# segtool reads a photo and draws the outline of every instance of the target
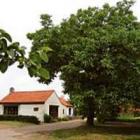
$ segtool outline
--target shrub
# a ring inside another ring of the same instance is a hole
[[[74,119],[72,118],[74,117],[66,116],[68,117],[64,117],[60,118],[61,117],[57,118],[57,121],[66,121]]]
[[[61,121],[68,121],[69,119],[69,117],[65,117],[61,118]]]
[[[132,120],[130,119],[134,118],[134,114],[132,113],[120,113],[118,117],[117,118],[117,119],[122,120]]]
[[[18,115],[20,116],[14,115],[0,115],[0,121],[6,120],[9,121],[14,121],[27,122],[37,124],[41,123],[40,122],[37,117],[33,116],[26,116]]]
[[[140,117],[140,111],[134,111],[134,116],[136,117]]]
[[[50,115],[46,114],[44,114],[44,122],[47,123],[53,122],[52,121],[52,117]]]
[[[58,121],[62,121],[62,118],[58,117],[57,119]]]

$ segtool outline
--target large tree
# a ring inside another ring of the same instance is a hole
[[[24,49],[23,47],[19,47],[19,43],[17,42],[12,42],[12,39],[10,35],[2,29],[0,29],[0,70],[3,74],[7,69],[8,67],[16,62],[19,62],[18,67],[21,67],[19,68],[23,67],[24,63]]]
[[[116,6],[110,6],[109,4],[105,4],[102,8],[93,7],[95,8],[89,8],[85,10],[80,9],[77,13],[72,15],[67,19],[62,22],[59,26],[54,26],[49,16],[47,15],[43,15],[41,16],[43,28],[31,34],[28,34],[28,38],[33,41],[33,45],[30,54],[30,60],[36,61],[38,63],[29,66],[29,71],[32,76],[38,76],[40,82],[48,83],[55,77],[58,72],[61,72],[61,79],[64,80],[64,85],[65,93],[67,93],[72,97],[78,97],[82,103],[82,110],[83,115],[87,117],[87,122],[89,125],[93,125],[93,120],[95,113],[100,115],[101,112],[106,112],[106,108],[109,110],[110,105],[118,106],[126,101],[134,101],[140,93],[139,89],[140,85],[138,81],[140,80],[140,24],[137,19],[133,14],[131,7],[134,2],[125,0],[117,3]],[[51,76],[45,78],[38,73],[38,70],[35,70],[36,65],[39,64],[39,68],[43,68]],[[32,54],[40,51],[44,51],[44,54],[41,59],[39,58],[40,61],[36,60],[36,58],[32,57],[31,58]],[[43,48],[47,49],[46,53]],[[47,62],[45,59],[47,55]],[[109,107],[105,107],[106,104]]]

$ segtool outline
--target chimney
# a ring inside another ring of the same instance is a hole
[[[15,91],[14,87],[11,87],[9,90],[10,94],[11,93]]]

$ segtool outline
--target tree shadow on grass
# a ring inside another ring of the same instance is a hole
[[[65,139],[70,137],[83,136],[92,134],[105,135],[114,135],[131,136],[135,135],[139,137],[140,137],[140,123],[134,122],[108,122],[104,124],[97,124],[93,127],[84,126],[72,129],[64,130],[58,130],[52,133],[55,137],[60,138],[60,139],[65,138]]]
[[[122,135],[140,135],[140,124],[132,123],[128,123],[116,122],[114,123],[110,122],[102,125],[99,125],[95,126],[95,130],[94,128],[92,128],[94,132],[98,133],[111,134],[117,135],[115,134]]]

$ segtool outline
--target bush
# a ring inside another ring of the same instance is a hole
[[[132,120],[130,119],[134,118],[134,114],[132,113],[120,113],[118,117],[117,118],[117,119],[122,120]]]
[[[48,114],[44,114],[44,121],[45,123],[49,123],[53,121],[53,118],[49,115]]]
[[[62,121],[62,118],[58,117],[57,120],[58,121]]]
[[[33,116],[26,116],[18,115],[20,116],[12,115],[0,115],[0,121],[6,120],[9,121],[14,121],[27,122],[37,124],[41,123],[40,122],[37,117]]]
[[[134,116],[136,117],[140,117],[140,111],[134,111]]]
[[[60,117],[55,120],[59,121],[67,121],[75,119],[73,118],[75,117],[66,116],[68,117],[64,117],[60,118]]]
[[[66,121],[70,120],[69,117],[65,117],[61,118],[61,121]]]

